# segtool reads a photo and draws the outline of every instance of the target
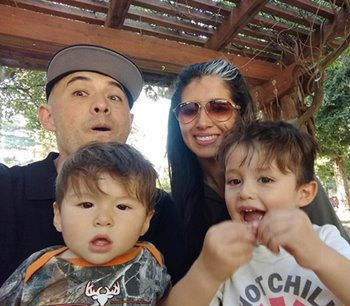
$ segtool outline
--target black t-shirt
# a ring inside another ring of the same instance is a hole
[[[23,166],[16,166],[9,168],[0,163],[0,286],[25,259],[33,253],[49,246],[64,244],[61,233],[57,232],[53,224],[53,210],[52,205],[55,199],[55,182],[57,174],[53,159],[57,158],[58,153],[51,152],[46,159]],[[173,284],[177,282],[185,273],[183,236],[180,227],[179,218],[171,197],[165,192],[158,189],[158,197],[154,215],[148,231],[141,239],[152,243],[159,249],[162,254]]]

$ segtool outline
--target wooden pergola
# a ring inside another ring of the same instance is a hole
[[[38,70],[45,70],[49,59],[60,48],[70,44],[81,43],[99,44],[127,55],[137,63],[143,72],[146,82],[167,86],[173,81],[177,73],[187,64],[223,57],[227,58],[238,67],[246,78],[256,105],[267,117],[284,119],[301,118],[306,122],[318,106],[305,107],[304,96],[311,95],[319,98],[319,81],[322,77],[322,71],[348,47],[350,40],[350,7],[349,0],[110,0],[72,0],[56,1],[34,0],[0,0],[0,65]]]

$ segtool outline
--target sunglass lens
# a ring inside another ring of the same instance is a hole
[[[234,109],[231,103],[228,101],[212,100],[214,101],[211,101],[206,105],[207,111],[213,119],[217,120],[218,121],[224,121],[229,119],[232,114]]]
[[[179,105],[177,112],[177,117],[181,122],[185,123],[189,122],[197,115],[199,108],[198,104],[193,102],[192,102],[181,105]]]

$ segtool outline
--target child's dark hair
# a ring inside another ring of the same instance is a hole
[[[103,192],[99,186],[98,181],[103,174],[107,174],[124,184],[128,191],[135,194],[137,199],[145,205],[147,205],[147,210],[153,210],[155,205],[157,173],[150,162],[138,151],[132,147],[126,144],[116,143],[95,143],[83,147],[68,157],[58,175],[56,182],[56,201],[60,206],[69,186],[79,195],[82,182],[90,191]]]
[[[246,124],[240,121],[226,135],[219,149],[218,158],[224,168],[229,155],[236,146],[243,146],[247,151],[247,156],[241,163],[249,162],[249,158],[256,149],[262,155],[261,162],[261,166],[269,166],[274,160],[282,173],[293,172],[296,176],[298,187],[315,179],[314,167],[314,163],[318,149],[317,141],[309,134],[300,130],[292,125],[282,121],[256,121]]]

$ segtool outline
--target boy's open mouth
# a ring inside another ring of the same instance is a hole
[[[260,221],[264,216],[265,212],[263,211],[252,209],[243,209],[245,210],[241,210],[240,213],[242,217],[242,218],[245,222],[250,223],[254,221]]]

